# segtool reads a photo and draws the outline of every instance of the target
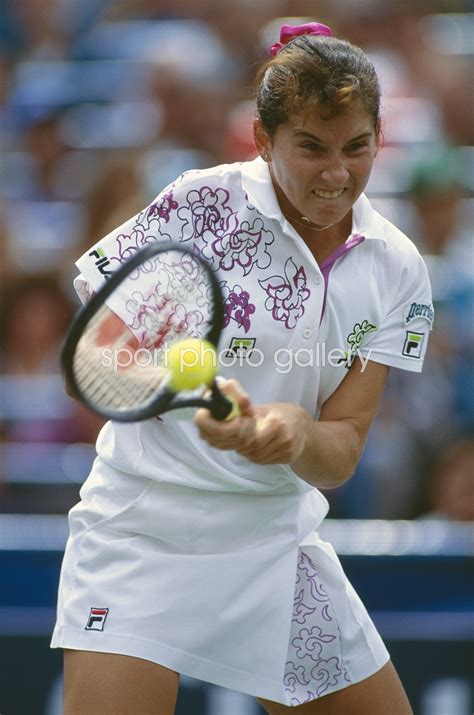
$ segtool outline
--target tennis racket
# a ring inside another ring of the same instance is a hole
[[[194,339],[207,341],[217,351],[224,320],[224,302],[216,275],[204,259],[188,248],[174,243],[155,243],[140,250],[116,271],[75,317],[68,332],[61,355],[61,362],[68,386],[75,396],[96,413],[106,418],[123,422],[141,421],[182,407],[206,407],[217,420],[231,419],[239,413],[236,405],[221,393],[214,378],[210,384],[201,386],[197,395],[195,390],[184,393],[173,386],[173,375],[168,362],[170,351],[180,341]]]

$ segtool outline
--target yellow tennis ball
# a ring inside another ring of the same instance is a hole
[[[171,388],[177,391],[182,390],[191,390],[203,385],[211,385],[217,371],[217,356],[214,346],[206,340],[191,338],[176,343],[169,349],[167,361],[171,376],[170,384]]]

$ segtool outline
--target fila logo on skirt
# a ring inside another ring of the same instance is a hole
[[[90,630],[103,631],[105,623],[109,610],[108,608],[91,608],[87,624],[84,630]]]

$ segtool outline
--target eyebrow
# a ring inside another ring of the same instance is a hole
[[[310,139],[316,143],[323,145],[323,141],[311,133],[304,130],[298,130],[298,129],[294,132],[295,136],[305,137]],[[365,132],[353,138],[346,143],[346,145],[352,144],[361,139],[371,137],[373,132]]]

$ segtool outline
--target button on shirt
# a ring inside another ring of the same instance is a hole
[[[306,244],[282,214],[272,184],[267,163],[260,159],[186,173],[169,186],[143,211],[104,238],[76,262],[81,274],[74,283],[83,301],[103,284],[106,272],[114,270],[150,241],[176,241],[197,249],[217,272],[225,298],[227,319],[219,347],[222,354],[239,356],[239,360],[222,359],[221,375],[238,379],[256,404],[275,401],[298,403],[317,419],[322,406],[344,378],[355,356],[417,372],[421,370],[433,317],[430,287],[426,267],[414,244],[392,224],[373,210],[367,198],[362,194],[353,207],[352,235],[320,267]],[[154,419],[133,425],[107,424],[99,437],[98,450],[103,458],[123,470],[161,479],[162,452],[173,457],[167,479],[212,489],[274,489],[290,481],[300,489],[313,489],[284,465],[270,466],[254,465],[233,452],[214,450],[199,438],[193,422],[164,416],[163,424]]]

